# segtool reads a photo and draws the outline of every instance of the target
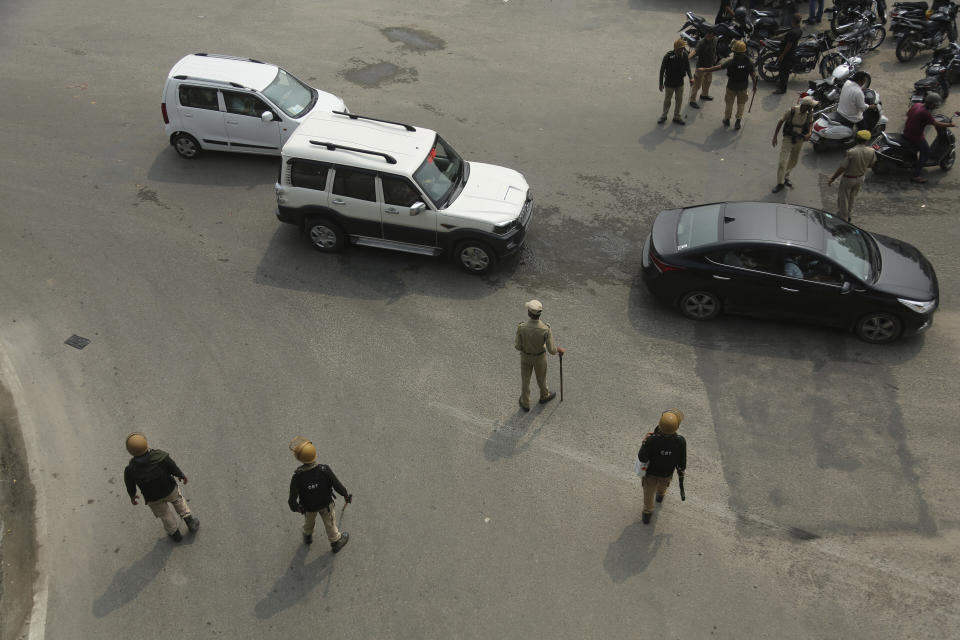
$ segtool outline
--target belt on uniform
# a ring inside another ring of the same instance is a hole
[[[532,356],[536,356],[541,355],[545,353],[545,351],[541,351],[537,353],[533,353],[521,352],[525,355]]]
[[[849,178],[854,179],[863,177],[863,174],[859,175],[852,175],[844,174],[843,177],[845,178]]]

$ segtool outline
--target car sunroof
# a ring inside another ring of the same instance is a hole
[[[784,206],[777,206],[777,222],[776,231],[778,239],[797,242],[806,242],[808,238],[808,218],[792,208]]]

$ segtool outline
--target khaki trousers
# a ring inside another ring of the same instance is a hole
[[[691,90],[690,101],[695,102],[697,98],[698,91],[702,91],[702,96],[709,96],[709,91],[712,81],[712,72],[706,72],[696,71],[694,75],[694,82]]]
[[[849,222],[851,219],[851,213],[855,199],[863,184],[864,180],[863,176],[852,178],[843,175],[840,181],[838,195],[838,216]]]
[[[331,502],[329,506],[318,511],[309,511],[305,512],[305,519],[303,529],[304,535],[311,535],[314,531],[317,515],[319,514],[323,523],[328,539],[331,543],[336,542],[341,539],[341,533],[337,527],[336,518],[335,503]]]
[[[664,97],[662,117],[666,117],[668,113],[671,101],[671,99],[675,97],[674,104],[674,118],[679,119],[681,110],[684,92],[684,87],[682,84],[678,87],[664,87]]]
[[[657,495],[661,496],[665,495],[673,477],[662,477],[649,475],[645,475],[642,479],[643,497],[643,513],[652,513],[654,509],[654,500]]]
[[[147,503],[153,514],[160,519],[167,534],[171,534],[179,529],[179,518],[189,516],[191,512],[187,504],[180,491],[179,486],[176,486],[170,494],[160,499],[153,501]]]
[[[790,171],[796,166],[801,148],[804,141],[802,137],[798,137],[796,142],[792,142],[790,137],[785,137],[781,139],[781,148],[779,158],[777,177],[777,184],[783,184],[785,179],[789,178]]]
[[[724,119],[729,120],[732,115],[734,99],[737,103],[737,109],[736,118],[741,119],[743,115],[745,106],[748,98],[748,92],[746,89],[741,91],[735,91],[727,88],[725,92],[725,104]]]
[[[546,398],[550,393],[546,384],[547,362],[547,358],[546,353],[534,356],[521,353],[521,391],[520,404],[526,408],[530,408],[530,383],[531,373],[535,372],[540,394],[540,400]]]

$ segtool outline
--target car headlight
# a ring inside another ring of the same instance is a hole
[[[935,309],[937,305],[937,301],[936,299],[928,301],[917,301],[908,299],[898,298],[899,302],[914,312],[921,314],[925,314],[930,312]]]
[[[500,235],[506,234],[508,232],[517,224],[517,219],[505,223],[499,224],[494,226],[494,232]]]

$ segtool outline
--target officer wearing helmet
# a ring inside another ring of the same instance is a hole
[[[724,127],[729,126],[735,100],[737,104],[735,129],[740,129],[742,125],[742,119],[748,97],[749,80],[752,79],[754,93],[757,89],[758,77],[753,64],[746,53],[747,49],[746,43],[742,40],[736,40],[731,47],[733,56],[721,64],[706,68],[698,67],[697,72],[711,73],[726,68],[728,78],[725,95],[725,108],[723,122]]]
[[[654,500],[658,503],[662,502],[672,479],[674,468],[682,478],[686,467],[686,446],[685,439],[676,433],[685,415],[678,409],[671,409],[662,413],[655,431],[647,434],[638,453],[638,460],[646,466],[646,474],[642,477],[643,497],[643,508],[642,519],[645,524],[649,523],[654,509]]]
[[[199,528],[199,521],[191,512],[180,490],[175,478],[179,478],[185,485],[188,479],[167,452],[157,449],[150,449],[146,437],[141,432],[134,432],[126,437],[126,449],[133,456],[124,471],[124,480],[132,505],[138,505],[137,489],[141,490],[145,502],[155,516],[160,519],[168,536],[176,542],[183,540],[179,525],[179,518],[183,519],[190,532],[196,532]]]
[[[515,349],[521,352],[521,395],[519,399],[519,407],[525,411],[530,411],[530,383],[531,373],[535,372],[539,391],[539,403],[544,404],[555,398],[557,393],[549,391],[546,383],[547,363],[546,353],[553,355],[565,353],[565,349],[555,346],[552,331],[549,325],[540,319],[543,309],[542,303],[537,300],[531,300],[525,304],[528,317],[526,322],[519,323],[515,338]]]
[[[913,104],[908,111],[903,133],[903,137],[918,150],[918,158],[914,171],[913,181],[920,183],[927,182],[921,175],[922,169],[926,165],[930,152],[930,147],[924,136],[924,131],[927,125],[942,128],[956,126],[951,122],[939,122],[933,117],[932,110],[937,108],[944,102],[939,94],[931,92],[926,95],[923,102]]]
[[[336,519],[334,490],[345,498],[346,503],[352,503],[352,496],[338,479],[329,466],[317,462],[317,450],[313,443],[301,436],[291,440],[290,448],[296,459],[302,463],[295,471],[290,482],[288,504],[291,511],[302,513],[305,517],[302,531],[304,543],[308,545],[312,544],[312,535],[318,513],[321,518],[333,553],[339,552],[348,542],[349,534],[338,529]]]

